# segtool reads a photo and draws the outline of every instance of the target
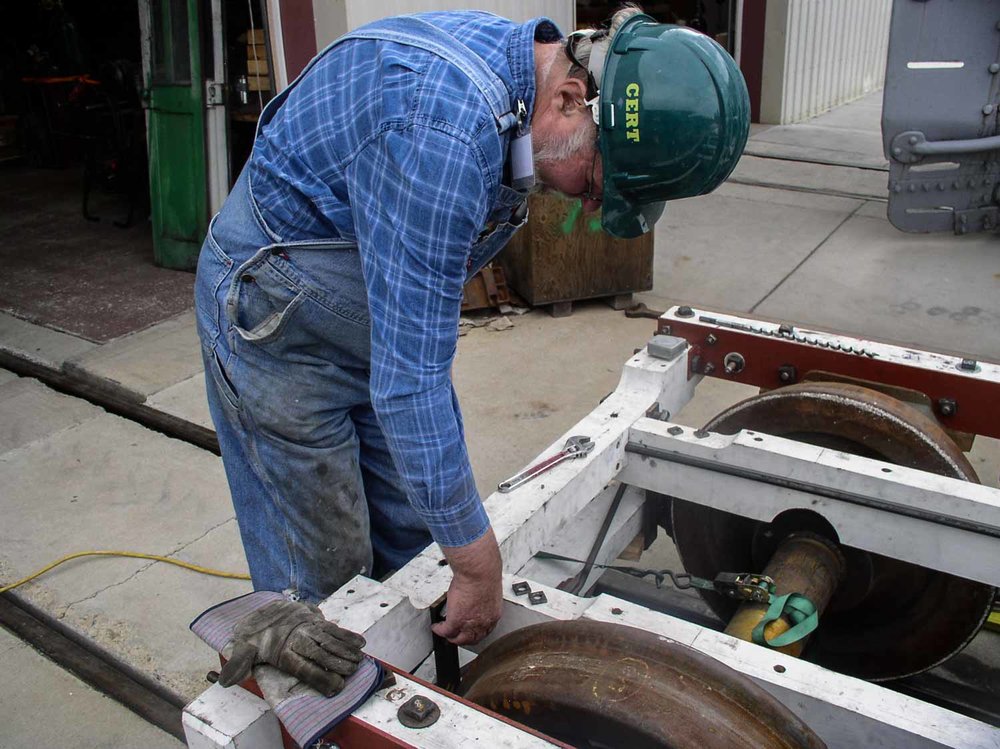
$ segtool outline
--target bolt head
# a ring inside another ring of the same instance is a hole
[[[438,706],[431,700],[422,696],[414,696],[400,707],[397,713],[397,717],[403,725],[412,728],[424,728],[436,722],[440,714]]]
[[[984,115],[988,115],[992,114],[995,108],[993,104],[987,104],[982,107],[982,112]]]
[[[675,314],[679,317],[693,317],[694,313],[691,307],[687,306],[679,306]]]
[[[902,154],[902,149],[899,147],[893,147],[892,151],[894,155],[898,156]]]
[[[988,69],[991,74],[997,74],[1000,70],[1000,64],[996,63],[993,63],[989,65]]]
[[[963,358],[959,364],[958,368],[963,371],[973,372],[978,369],[978,364],[976,360],[971,359]]]
[[[783,365],[778,368],[778,377],[779,381],[786,384],[790,384],[797,381],[797,373],[796,368],[792,365]]]
[[[938,410],[941,416],[946,417],[954,416],[957,411],[957,404],[953,399],[947,398],[942,398],[938,400]]]
[[[717,343],[718,339],[715,335],[710,333],[706,338],[706,343],[709,345],[713,345]]]

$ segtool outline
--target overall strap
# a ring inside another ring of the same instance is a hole
[[[498,131],[502,133],[517,126],[517,114],[511,110],[507,88],[503,82],[481,57],[451,35],[431,23],[415,16],[400,16],[371,23],[336,39],[312,60],[293,82],[266,105],[258,121],[255,137],[260,134],[260,129],[270,121],[293,89],[321,58],[342,42],[357,39],[392,42],[421,49],[434,54],[460,69],[474,84],[484,96],[496,121]]]

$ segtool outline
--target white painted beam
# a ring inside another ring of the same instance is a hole
[[[836,528],[841,543],[992,585],[1000,585],[1000,490],[985,486],[746,430],[735,435],[705,434],[698,438],[691,429],[651,419],[637,420],[629,439],[633,443],[673,457],[673,461],[631,453],[619,477],[625,483],[766,522],[787,509],[807,509],[822,515]],[[732,469],[758,475],[757,479],[728,474]],[[778,484],[785,481],[814,489],[790,488]],[[843,493],[847,498],[826,496],[827,489]]]

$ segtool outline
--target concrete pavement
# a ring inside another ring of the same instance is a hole
[[[1000,359],[1000,249],[995,236],[904,235],[884,220],[885,173],[880,170],[876,110],[870,97],[797,127],[758,128],[735,179],[710,196],[673,203],[656,229],[654,290],[637,296],[654,309],[681,302],[768,317],[978,357]],[[162,554],[227,570],[245,569],[220,460],[211,454],[23,378],[0,372],[0,504],[6,521],[0,527],[0,580],[10,581],[65,553],[92,548],[114,548]],[[554,319],[542,310],[514,318],[511,330],[474,329],[460,339],[454,374],[479,490],[484,494],[524,465],[614,389],[627,356],[647,341],[656,326],[652,320],[631,320],[597,302],[577,304],[571,317]],[[17,592],[179,693],[191,698],[201,690],[214,657],[186,629],[191,617],[211,605],[249,590],[245,582],[206,577],[152,562],[124,558],[74,561]],[[99,345],[0,315],[0,347],[83,381],[115,388],[129,399],[199,425],[209,426],[192,314],[188,312],[135,334]],[[709,379],[677,419],[695,426],[754,391]],[[979,438],[971,457],[984,482],[996,485],[1000,462],[1000,444]],[[654,546],[655,560],[671,560],[669,540]]]
[[[21,749],[25,747],[73,747],[77,749],[122,749],[126,747],[141,747],[145,749],[181,749],[183,743],[150,724],[49,661],[26,644],[0,628],[0,669],[5,675],[4,685],[0,692],[0,714],[3,718],[0,734],[0,749]]]

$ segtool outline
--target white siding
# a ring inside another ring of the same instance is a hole
[[[769,0],[767,4],[761,107],[761,122],[784,124],[805,120],[883,86],[892,0]]]
[[[553,20],[565,34],[575,29],[575,0],[313,0],[314,15],[316,26],[317,48],[321,49],[338,36],[371,21],[388,16],[437,10],[473,9],[489,11],[516,21],[523,21],[540,16],[546,16]]]

